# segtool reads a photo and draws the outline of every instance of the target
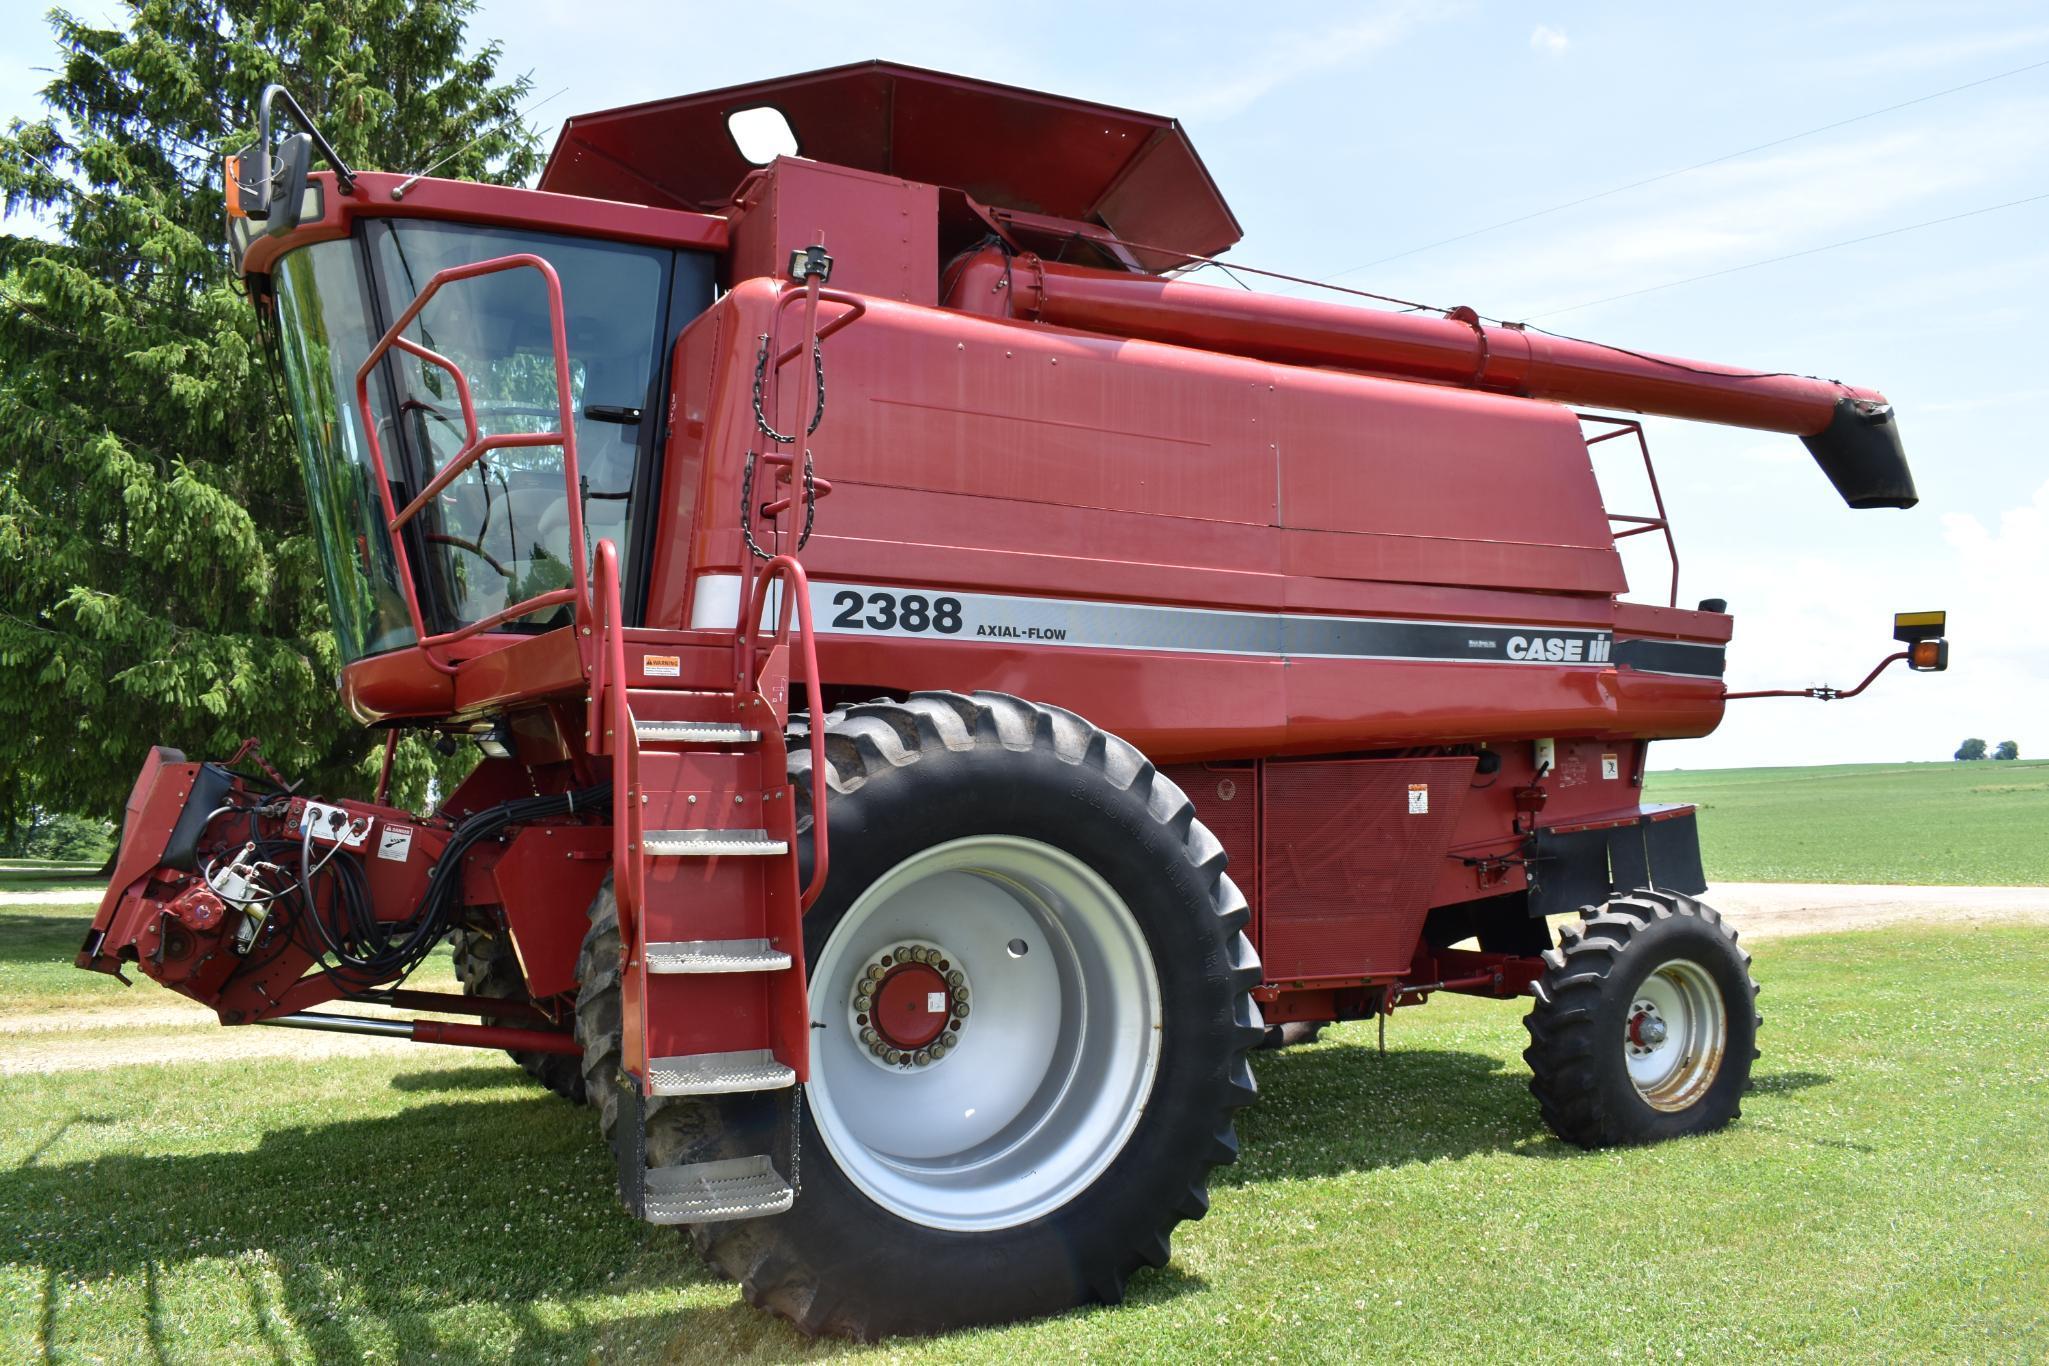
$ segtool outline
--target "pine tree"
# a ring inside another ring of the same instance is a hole
[[[276,766],[327,791],[362,792],[375,771],[378,740],[341,714],[335,687],[339,668],[287,415],[226,251],[220,164],[254,136],[258,96],[271,81],[287,84],[351,165],[517,183],[538,167],[538,143],[517,112],[531,82],[499,79],[497,45],[465,50],[473,0],[138,0],[112,28],[52,11],[58,58],[40,118],[12,120],[0,140],[0,188],[11,233],[0,236],[0,774],[0,821],[41,809],[115,817],[149,744],[224,759],[245,736],[258,736]],[[402,745],[398,792],[416,802],[438,760],[422,741]]]

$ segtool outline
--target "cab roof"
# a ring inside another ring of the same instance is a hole
[[[1243,232],[1177,120],[883,61],[869,61],[571,117],[563,126],[538,186],[541,190],[669,208],[715,211],[727,205],[755,165],[744,157],[727,124],[732,113],[766,106],[783,114],[803,158],[962,191],[983,205],[1100,226],[1119,238],[1200,256],[1215,255],[1238,241]]]

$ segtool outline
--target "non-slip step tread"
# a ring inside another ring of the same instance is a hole
[[[773,947],[767,939],[650,942],[644,950],[644,966],[649,973],[664,974],[730,973],[777,971],[791,967],[791,955]]]
[[[786,1088],[795,1083],[795,1070],[775,1059],[771,1050],[765,1048],[721,1053],[686,1055],[650,1059],[647,1064],[650,1093],[655,1096],[703,1095],[762,1091]]]
[[[635,719],[635,735],[641,742],[722,745],[752,744],[760,739],[760,731],[734,723],[680,720]]]
[[[649,830],[642,835],[643,852],[652,856],[687,857],[746,856],[773,856],[785,854],[788,848],[786,841],[771,838],[764,829],[731,829],[727,830],[683,829],[679,830]]]
[[[650,1169],[643,1178],[643,1218],[658,1224],[704,1223],[761,1217],[784,1212],[794,1203],[794,1192],[765,1155]]]

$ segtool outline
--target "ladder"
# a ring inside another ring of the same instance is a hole
[[[784,1092],[790,1105],[808,1067],[809,1013],[803,957],[801,913],[823,883],[823,826],[811,827],[817,846],[810,888],[800,893],[795,793],[788,779],[784,738],[790,617],[795,615],[808,678],[816,678],[807,589],[796,562],[779,558],[761,579],[787,581],[800,611],[786,614],[776,646],[763,654],[753,648],[762,594],[736,645],[736,686],[730,691],[629,684],[617,604],[617,551],[606,542],[598,548],[596,581],[602,666],[593,672],[591,746],[612,755],[614,779],[614,877],[622,945],[622,1068],[626,1079],[616,1124],[621,1193],[629,1208],[650,1222],[668,1224],[759,1217],[789,1209],[796,1191],[770,1151],[650,1168],[644,1151],[645,1119],[654,1108],[681,1098]],[[814,764],[822,764],[822,736],[813,735]]]

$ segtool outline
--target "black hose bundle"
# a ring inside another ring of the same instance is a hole
[[[297,882],[305,920],[310,924],[318,941],[307,945],[328,973],[351,994],[407,977],[450,930],[459,909],[463,859],[472,847],[511,826],[560,815],[608,808],[613,794],[609,783],[561,794],[517,799],[473,814],[457,826],[436,862],[415,912],[403,921],[383,922],[377,918],[360,860],[339,843],[315,865],[312,858],[310,826],[298,843],[299,862]],[[323,914],[314,892],[314,878],[331,869],[334,874],[329,913]],[[291,847],[291,841],[263,841],[263,845]]]

